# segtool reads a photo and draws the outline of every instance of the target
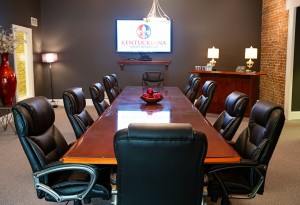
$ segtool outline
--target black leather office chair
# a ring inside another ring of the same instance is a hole
[[[60,132],[54,124],[55,118],[54,110],[51,105],[45,97],[33,97],[17,103],[12,109],[14,118],[15,125],[19,139],[33,171],[34,186],[37,192],[37,197],[41,199],[43,198],[47,201],[56,202],[74,201],[74,204],[81,205],[81,200],[85,200],[89,201],[91,198],[100,197],[104,199],[110,199],[111,195],[111,189],[109,181],[109,168],[98,169],[92,165],[76,164],[63,164],[59,160],[70,147]]]
[[[92,100],[93,103],[99,116],[109,107],[109,104],[105,101],[104,97],[105,98],[104,90],[101,84],[99,83],[92,83],[94,84],[90,85],[89,89]]]
[[[241,133],[233,147],[239,153],[242,158],[241,163],[237,164],[212,166],[208,171],[209,175],[208,192],[209,196],[211,196],[213,201],[216,201],[218,197],[222,197],[221,205],[226,205],[230,204],[229,199],[232,198],[253,198],[257,193],[262,195],[264,191],[264,187],[265,179],[269,163],[284,125],[285,119],[283,108],[273,103],[260,100],[253,107],[250,115],[248,127]]]
[[[153,86],[157,87],[165,85],[164,84],[164,77],[162,72],[158,71],[146,71],[148,72],[144,72],[142,78],[142,86]]]
[[[199,111],[200,111],[203,116],[206,116],[208,110],[212,100],[214,96],[215,91],[217,84],[216,82],[211,80],[207,80],[204,84],[202,88],[202,95],[196,100],[195,105]]]
[[[203,165],[207,149],[207,143],[205,134],[193,130],[190,124],[174,124],[170,123],[160,124],[141,124],[130,124],[128,128],[119,131],[115,134],[114,143],[115,154],[118,162],[117,175],[118,205],[132,205],[136,204],[149,205],[163,205],[167,204],[178,205],[197,205],[201,204],[203,188]]]
[[[75,133],[77,139],[82,136],[82,135],[94,122],[94,121],[87,110],[85,109],[86,107],[86,101],[83,91],[82,93],[82,88],[78,87],[73,87],[75,88],[70,88],[64,91],[63,96],[64,107],[68,118],[72,126]]]
[[[200,77],[196,75],[195,74],[192,78],[190,75],[188,85],[186,87],[184,91],[185,94],[188,99],[194,104],[194,102],[197,96],[199,90],[200,84]]]
[[[107,95],[109,100],[110,104],[112,104],[115,98],[120,94],[121,90],[119,86],[117,81],[116,80],[116,76],[114,75],[107,75],[103,77],[103,82],[105,89]]]
[[[115,81],[115,85],[114,88],[117,92],[119,95],[122,91],[122,89],[119,84],[117,76],[115,73],[109,75],[113,77]]]
[[[188,77],[188,82],[183,91],[183,92],[186,96],[187,93],[190,89],[192,82],[195,77],[197,77],[197,75],[195,74],[190,74],[189,79]]]
[[[225,108],[223,112],[219,115],[213,126],[223,137],[225,139],[228,141],[232,140],[243,119],[244,115],[245,112],[249,102],[249,98],[246,94],[236,91],[234,91],[226,98],[225,103]]]

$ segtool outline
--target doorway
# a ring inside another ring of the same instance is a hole
[[[297,8],[299,12],[300,2],[300,0],[287,0],[286,3],[286,7],[289,12],[288,32],[287,51],[286,73],[285,88],[285,98],[284,107],[285,111],[286,119],[291,120],[296,119],[300,119],[300,110],[298,111],[295,109],[299,109],[294,107],[292,109],[292,104],[293,92],[297,92],[299,90],[293,89],[294,80],[296,80],[296,73],[294,73],[294,68],[295,60],[294,62],[295,52],[294,53],[295,46],[296,32]],[[294,101],[297,96],[296,97],[294,93]],[[299,13],[298,11],[298,15],[300,15]]]
[[[14,37],[20,40],[22,43],[17,46],[14,52],[14,64],[17,81],[16,102],[23,100],[27,98],[32,97],[35,95],[34,90],[34,83],[33,62],[32,39],[32,30],[29,28],[24,27],[16,25],[12,25]]]

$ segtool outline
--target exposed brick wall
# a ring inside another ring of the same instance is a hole
[[[284,105],[285,89],[286,60],[287,47],[288,25],[288,12],[286,9],[286,0],[263,0],[262,22],[261,49],[261,71],[267,72],[267,76],[262,76],[260,82],[260,99],[263,99],[274,102],[283,106]]]

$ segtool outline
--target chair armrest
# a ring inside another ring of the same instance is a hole
[[[33,173],[33,176],[35,188],[44,191],[56,199],[57,202],[60,202],[74,200],[81,200],[85,198],[96,182],[98,175],[96,167],[92,166],[93,165],[79,164],[65,164],[61,163],[57,162],[59,163],[53,163],[47,166],[46,166],[41,170]],[[50,187],[40,182],[40,177],[42,177],[51,173],[64,171],[68,171],[66,170],[77,170],[87,172],[90,176],[90,180],[86,190],[83,191],[74,195],[60,195],[56,192]]]
[[[267,166],[266,165],[258,164],[257,161],[253,160],[242,159],[240,163],[232,164],[217,165],[210,167],[210,168],[207,172],[208,174],[212,174],[217,180],[222,188],[224,193],[225,193],[228,198],[238,198],[240,199],[251,198],[255,197],[256,194],[259,189],[263,183],[264,181],[264,176],[261,172],[261,170],[266,170]],[[256,173],[258,174],[259,178],[258,182],[256,184],[253,189],[250,193],[246,195],[236,194],[229,194],[224,183],[218,175],[218,172],[225,170],[233,169],[237,169],[238,168],[246,168],[251,169]]]
[[[227,143],[233,147],[235,146],[236,142],[232,141],[228,141],[227,139]]]
[[[266,165],[258,164],[258,162],[256,160],[242,159],[241,160],[239,163],[225,164],[218,164],[210,166],[208,170],[207,169],[207,173],[211,173],[216,172],[223,170],[229,169],[240,168],[251,168],[256,167],[260,169],[266,169],[267,167]]]

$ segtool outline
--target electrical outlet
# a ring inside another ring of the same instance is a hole
[[[31,17],[31,25],[37,27],[38,26],[38,22],[37,18]]]

